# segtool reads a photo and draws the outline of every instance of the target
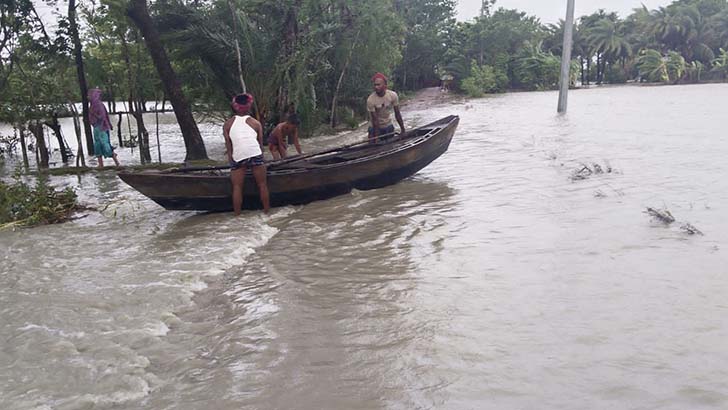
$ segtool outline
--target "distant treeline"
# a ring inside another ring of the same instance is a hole
[[[521,11],[498,8],[495,0],[483,0],[480,16],[468,22],[455,21],[455,0],[100,0],[71,0],[67,12],[59,11],[57,29],[51,33],[37,16],[32,0],[12,0],[0,3],[3,30],[0,35],[0,121],[19,124],[51,118],[49,107],[77,103],[88,86],[102,87],[106,101],[123,100],[140,111],[146,101],[170,100],[175,107],[189,100],[194,112],[229,113],[229,98],[245,89],[255,95],[257,116],[272,125],[294,106],[309,133],[322,126],[355,125],[365,116],[364,99],[371,89],[369,78],[376,70],[387,74],[396,90],[414,90],[452,78],[452,86],[473,95],[514,89],[535,90],[555,88],[558,82],[563,24],[547,25]],[[678,0],[655,11],[640,7],[624,19],[603,10],[576,20],[571,80],[583,83],[620,83],[632,80],[676,83],[725,80],[728,70],[728,0]],[[193,135],[184,135],[190,159],[206,157]],[[195,124],[179,120],[184,132]],[[169,91],[172,83],[180,85],[180,93]],[[162,47],[150,46],[156,34]],[[140,151],[144,151],[144,134],[140,131]],[[159,69],[167,59],[170,70]]]

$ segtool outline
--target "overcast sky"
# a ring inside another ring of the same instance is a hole
[[[567,0],[497,0],[494,7],[514,8],[539,17],[543,23],[554,23],[565,17]],[[670,4],[674,0],[575,0],[576,8],[576,17],[592,13],[600,8],[610,11],[616,11],[622,17],[626,17],[634,8],[641,7],[641,3],[651,9]],[[458,0],[458,20],[469,20],[479,15],[482,0]],[[38,0],[34,0],[43,19],[47,21],[53,21],[50,7]],[[58,2],[61,7],[62,14],[66,14],[67,2],[62,0]]]
[[[565,18],[567,0],[497,0],[494,7],[513,8],[518,9],[540,18],[543,23],[554,23]],[[601,8],[609,12],[615,11],[623,18],[630,14],[632,9],[640,7],[642,3],[650,9],[654,9],[669,4],[674,0],[575,0],[576,8],[575,13],[576,17],[589,14]],[[470,20],[479,14],[482,0],[458,0],[458,20]]]

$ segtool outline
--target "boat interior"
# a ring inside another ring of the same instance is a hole
[[[322,153],[321,155],[308,156],[297,161],[292,156],[291,161],[281,165],[272,164],[268,167],[272,170],[297,169],[314,169],[347,162],[359,159],[367,158],[381,154],[387,153],[419,143],[428,137],[435,134],[440,131],[443,127],[431,127],[429,128],[420,128],[407,132],[406,136],[393,135],[387,138],[381,139],[376,143],[363,143],[356,146],[344,147],[339,150]]]

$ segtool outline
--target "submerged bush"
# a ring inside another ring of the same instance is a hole
[[[12,226],[30,226],[63,222],[68,219],[73,212],[79,208],[76,193],[70,187],[59,191],[49,185],[47,178],[40,175],[34,187],[24,183],[18,176],[10,183],[0,181],[0,229]]]
[[[463,80],[461,86],[466,93],[472,97],[480,97],[484,94],[501,92],[505,91],[508,84],[508,78],[506,73],[501,70],[488,65],[479,66],[474,61],[472,64],[470,76]]]

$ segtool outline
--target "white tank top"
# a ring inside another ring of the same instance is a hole
[[[262,154],[257,137],[257,131],[255,130],[246,122],[249,116],[235,116],[235,119],[229,131],[229,136],[232,143],[232,154],[233,160],[237,162],[249,158],[257,156]]]

